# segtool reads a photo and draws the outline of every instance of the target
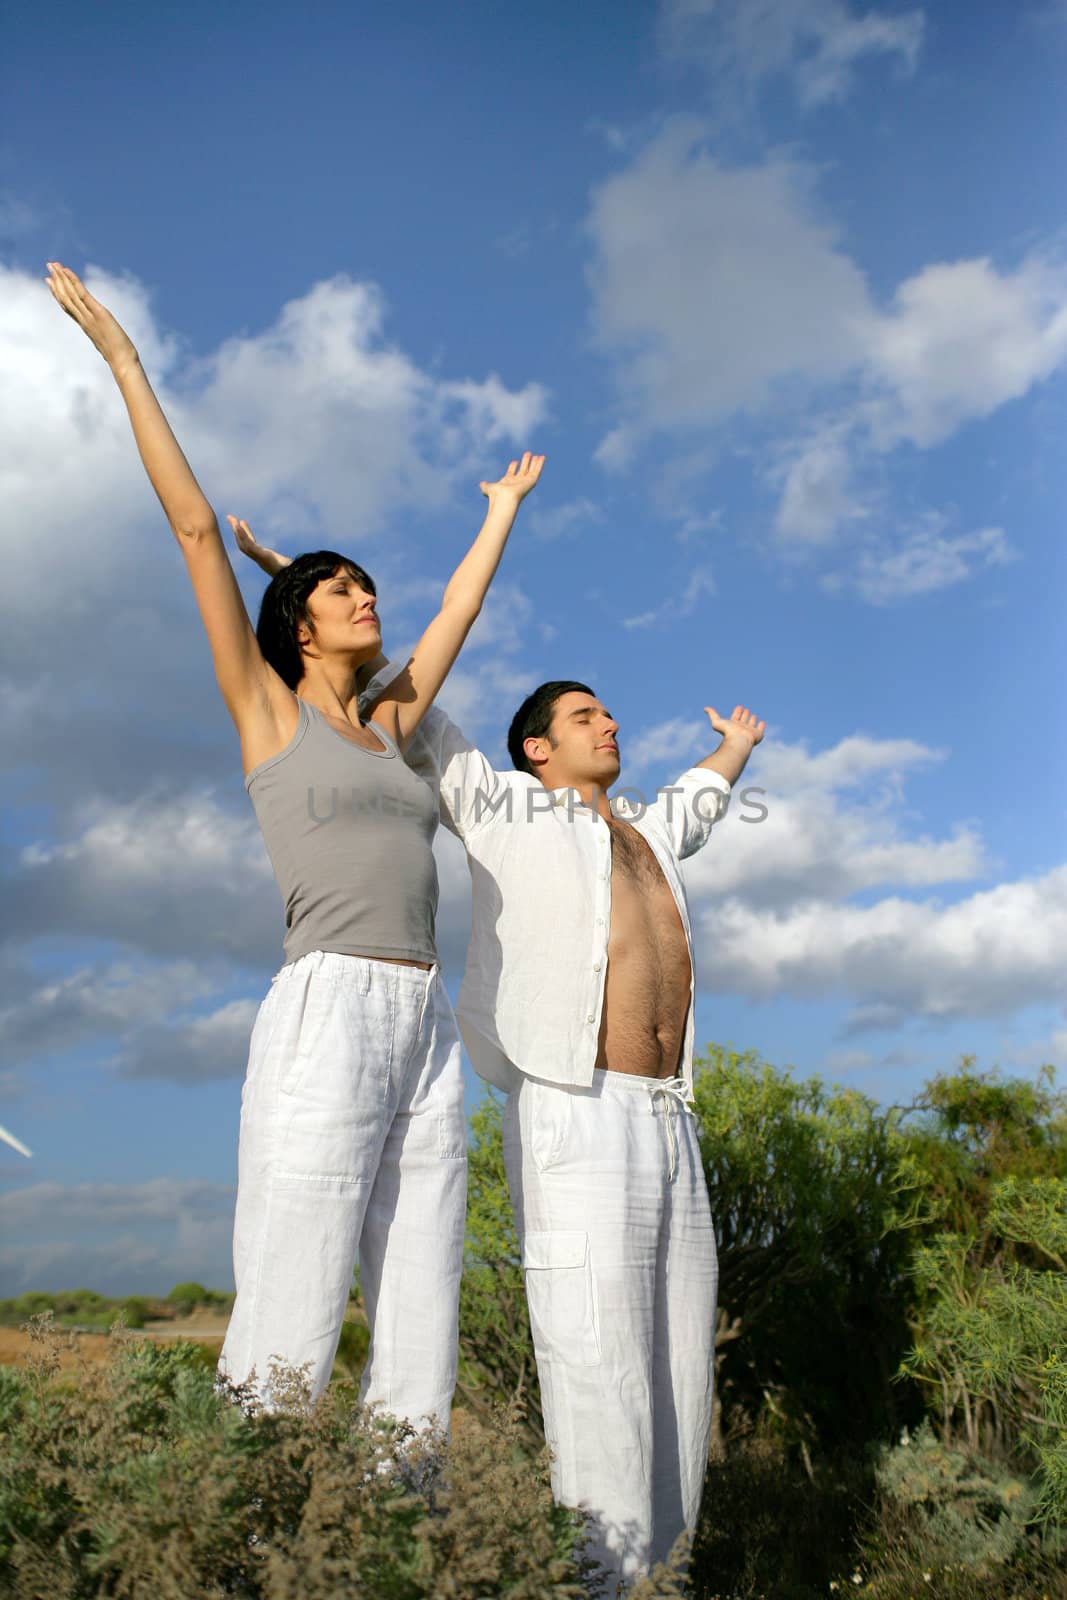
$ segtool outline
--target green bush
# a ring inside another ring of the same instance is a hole
[[[54,1293],[28,1292],[16,1298],[0,1302],[0,1326],[22,1326],[34,1317],[50,1313],[57,1326],[74,1327],[105,1332],[119,1319],[132,1328],[142,1328],[154,1309],[151,1301],[140,1296],[111,1299],[85,1289]]]
[[[1067,1182],[1048,1178],[1000,1180],[990,1188],[978,1235],[939,1234],[917,1252],[913,1268],[919,1292],[914,1344],[903,1364],[903,1371],[926,1384],[945,1441],[960,1434],[973,1451],[981,1445],[1037,1468],[1040,1488],[1035,1514],[1051,1535],[1067,1544],[1067,1378],[1063,1358],[1067,1347]],[[1044,1262],[1042,1269],[1023,1264],[1027,1260]]]
[[[884,1111],[856,1091],[825,1087],[817,1078],[798,1080],[757,1057],[712,1045],[698,1067],[694,1089],[700,1141],[718,1242],[720,1327],[717,1379],[722,1416],[716,1419],[715,1451],[722,1452],[730,1438],[770,1429],[797,1450],[856,1453],[872,1438],[891,1436],[923,1414],[919,1398],[893,1381],[908,1338],[911,1197],[920,1184],[900,1111]]]
[[[0,1301],[0,1326],[20,1326],[31,1318],[54,1310],[54,1296],[45,1292],[29,1291],[16,1298]]]
[[[201,1284],[194,1282],[187,1282],[176,1285],[165,1298],[177,1316],[188,1317],[199,1306],[209,1302],[209,1291]]]

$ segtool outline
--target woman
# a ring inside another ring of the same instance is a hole
[[[271,582],[253,633],[215,518],[159,406],[127,334],[70,270],[52,261],[48,280],[52,295],[104,356],[126,404],[138,449],[186,561],[224,700],[238,730],[246,781],[286,903],[286,960],[256,1018],[242,1103],[234,1256],[237,1294],[219,1371],[270,1405],[280,1397],[274,1362],[304,1369],[313,1398],[328,1382],[357,1255],[372,1335],[361,1396],[411,1424],[447,1426],[454,1380],[465,1199],[465,1134],[458,1036],[436,963],[432,932],[437,886],[431,847],[438,814],[432,791],[406,768],[401,755],[450,669],[481,606],[522,499],[538,481],[544,457],[524,454],[498,482],[479,485],[490,503],[482,529],[446,587],[440,610],[364,725],[358,711],[357,676],[381,651],[374,583],[360,567],[331,551],[301,556]]]

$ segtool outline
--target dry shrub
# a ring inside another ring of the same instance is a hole
[[[37,1354],[26,1369],[0,1368],[0,1594],[21,1600],[211,1600],[226,1595],[258,1600],[479,1600],[506,1595],[516,1600],[576,1600],[595,1591],[595,1577],[575,1554],[584,1532],[579,1519],[552,1503],[545,1458],[533,1463],[520,1448],[521,1420],[514,1410],[463,1419],[453,1442],[418,1436],[358,1408],[352,1388],[336,1384],[312,1407],[297,1375],[291,1375],[286,1410],[264,1415],[248,1390],[221,1394],[194,1345],[154,1346],[117,1335],[108,1365],[60,1374],[56,1334],[43,1321],[34,1328]]]
[[[956,1600],[1066,1600],[1067,1586],[1056,1530],[1039,1526],[1033,1516],[1036,1494],[1033,1484],[1006,1464],[972,1450],[946,1446],[926,1422],[914,1436],[878,1453],[876,1468],[877,1490],[866,1523],[858,1572],[865,1592],[881,1600],[902,1600],[921,1591]]]

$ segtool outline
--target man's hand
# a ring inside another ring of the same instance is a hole
[[[510,498],[517,504],[529,493],[538,481],[545,459],[545,455],[535,455],[525,452],[520,461],[512,461],[503,477],[495,482],[482,481],[479,485],[481,492],[487,496],[491,506],[499,499]]]
[[[54,261],[47,263],[49,276],[46,281],[55,300],[88,337],[118,378],[123,369],[138,363],[139,358],[135,347],[112,313],[91,295],[74,271]]]
[[[732,785],[737,781],[753,749],[763,738],[766,724],[747,708],[738,705],[729,719],[721,718],[715,708],[709,706],[704,708],[714,731],[721,736],[722,742],[716,751],[699,763],[700,767],[716,772]]]
[[[264,571],[268,577],[272,578],[291,563],[291,558],[260,544],[256,539],[246,521],[227,514],[227,520],[231,526],[238,549]]]
[[[735,707],[731,717],[727,719],[722,719],[714,708],[709,706],[703,707],[714,731],[720,735],[725,743],[732,743],[747,753],[763,739],[766,725],[764,720],[758,720],[753,712],[739,705]]]

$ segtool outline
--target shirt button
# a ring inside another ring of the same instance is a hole
[[[593,1015],[589,1014],[586,1019],[587,1024],[593,1024],[595,1019]]]
[[[602,964],[600,962],[596,962],[593,969],[595,973],[599,973]]]
[[[601,917],[596,917],[596,923],[599,927],[604,925],[604,919]]]

